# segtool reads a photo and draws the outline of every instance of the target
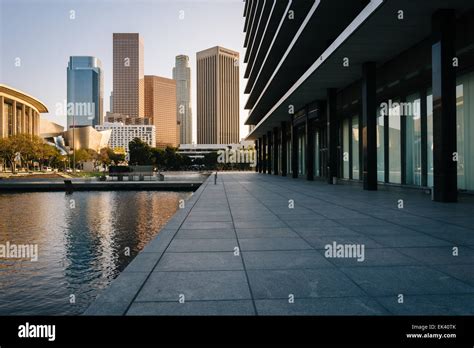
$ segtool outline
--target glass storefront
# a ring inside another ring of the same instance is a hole
[[[474,73],[470,73],[458,79],[458,85],[456,91],[457,119],[457,142],[458,164],[458,189],[465,190],[474,191]]]

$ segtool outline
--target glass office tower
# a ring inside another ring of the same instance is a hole
[[[103,77],[101,61],[97,58],[89,56],[72,56],[70,58],[67,70],[67,125],[69,129],[72,126],[94,126],[103,124]]]

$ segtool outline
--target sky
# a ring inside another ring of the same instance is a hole
[[[113,50],[112,33],[117,32],[138,32],[144,38],[144,62],[146,75],[156,75],[171,78],[176,56],[182,54],[190,56],[192,80],[193,138],[196,142],[196,52],[219,45],[239,52],[241,57],[240,74],[240,109],[240,137],[246,137],[249,128],[243,124],[249,112],[243,109],[247,98],[243,93],[245,85],[243,57],[245,52],[243,47],[244,37],[243,0],[0,0],[0,82],[21,90],[37,98],[46,104],[50,112],[42,117],[59,124],[66,126],[66,116],[56,114],[57,103],[65,103],[67,96],[67,66],[70,56],[95,56],[101,60],[104,74],[104,111],[109,111],[109,97],[112,90],[112,64]]]

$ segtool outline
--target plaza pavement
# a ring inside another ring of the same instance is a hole
[[[363,191],[359,185],[329,185],[324,182],[315,182],[254,173],[219,173],[216,186],[212,175],[174,217],[87,310],[84,315],[470,315],[474,314],[474,196],[460,196],[460,203],[450,204],[432,202],[429,195],[419,190],[390,188],[372,192]],[[325,246],[333,243],[365,245],[365,258],[362,263],[353,258],[329,258],[325,256]]]

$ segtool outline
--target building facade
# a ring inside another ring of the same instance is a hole
[[[192,144],[192,116],[191,93],[191,69],[189,65],[189,57],[185,55],[178,55],[176,59],[175,67],[173,69],[173,78],[176,82],[177,98],[176,102],[177,106],[177,118],[179,125],[179,144]]]
[[[179,145],[179,129],[177,119],[176,90],[176,81],[172,79],[157,76],[147,75],[145,78],[145,116],[152,121],[151,123],[155,126],[156,136],[156,146],[160,148],[166,148],[167,146],[176,147]]]
[[[23,92],[6,85],[0,83],[0,138],[5,138],[16,135],[23,134],[28,134],[38,136],[40,135],[40,114],[49,112],[48,111],[47,107],[37,99]]]
[[[126,125],[122,123],[104,123],[104,125],[98,126],[96,128],[97,131],[110,131],[111,133],[110,137],[108,141],[108,147],[112,149],[124,149],[128,154],[129,150],[129,144],[133,139],[138,138],[152,147],[156,146],[156,138],[155,126],[151,125]]]
[[[115,113],[127,114],[131,117],[144,117],[144,44],[143,40],[138,33],[113,33],[113,94],[111,110]]]
[[[238,143],[240,130],[239,111],[239,53],[222,47],[214,47],[197,53],[197,144],[219,144]]]
[[[329,184],[342,181],[358,181],[365,190],[375,190],[382,185],[399,185],[431,190],[434,201],[452,202],[457,200],[458,190],[474,190],[474,62],[472,58],[474,51],[474,6],[471,1],[455,0],[448,3],[438,0],[426,1],[390,0],[299,2],[284,1],[255,6],[256,0],[247,0],[245,4],[245,40],[247,69],[244,76],[249,80],[245,89],[249,96],[246,107],[250,112],[245,124],[254,126],[247,139],[256,141],[258,156],[257,171],[278,175],[327,180]],[[293,11],[295,17],[289,21],[287,11]],[[257,29],[263,24],[266,30]]]
[[[67,127],[75,126],[93,126],[103,124],[103,74],[101,61],[97,58],[89,56],[71,56],[67,68]]]

